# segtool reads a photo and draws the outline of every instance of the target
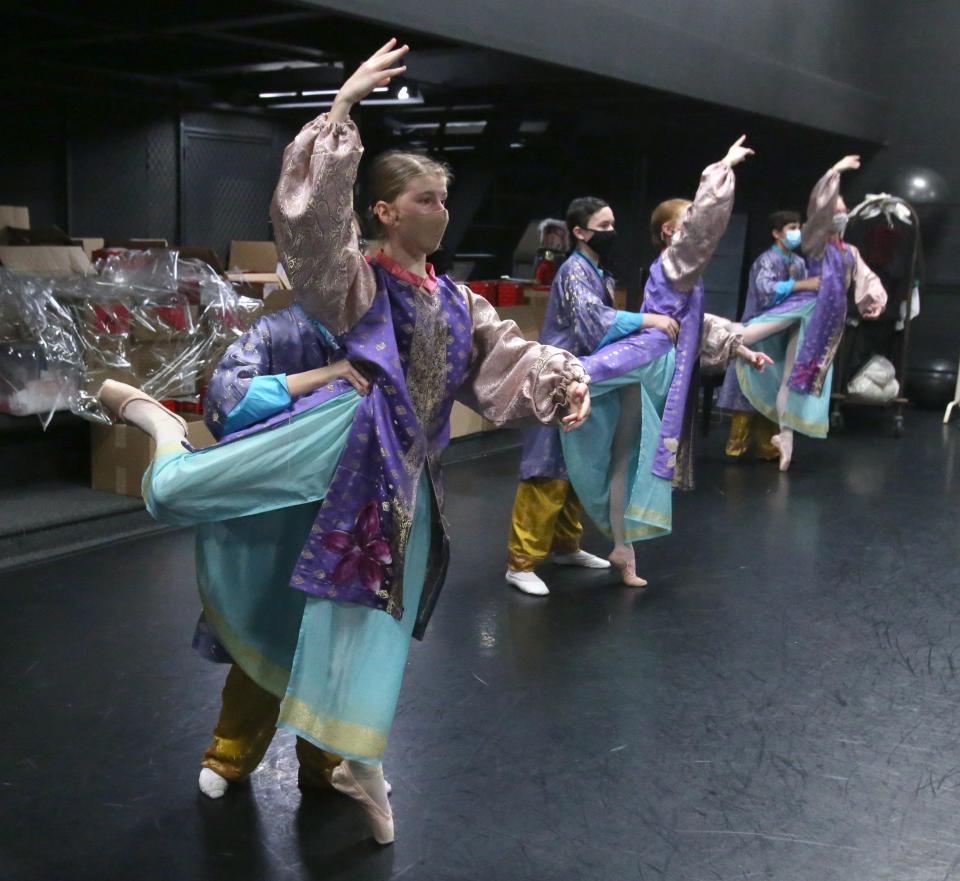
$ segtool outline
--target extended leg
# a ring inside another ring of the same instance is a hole
[[[632,457],[639,439],[642,427],[642,391],[639,383],[620,388],[620,415],[613,441],[609,474],[610,478],[609,517],[614,544],[609,559],[620,571],[625,585],[643,588],[648,583],[636,574],[635,552],[632,545],[626,542],[625,509],[629,489],[627,485]]]
[[[787,346],[783,368],[783,376],[777,399],[777,408],[781,431],[770,440],[780,454],[780,471],[788,471],[792,459],[793,439],[793,430],[785,426],[784,418],[789,398],[789,380],[795,363],[799,336],[798,328],[794,328]]]

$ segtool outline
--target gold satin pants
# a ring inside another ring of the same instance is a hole
[[[201,764],[230,781],[240,781],[246,779],[263,759],[275,733],[281,699],[263,689],[234,664],[229,671],[222,693],[222,705],[212,742],[205,753]],[[296,751],[299,763],[299,784],[301,788],[314,787],[329,787],[329,773],[341,761],[340,757],[324,751],[298,736],[296,744]]]
[[[779,426],[759,413],[753,412],[736,412],[732,418],[730,431],[725,450],[726,455],[733,457],[741,457],[753,448],[760,459],[779,459],[779,451],[772,445],[771,438],[779,432]]]
[[[582,532],[582,507],[569,481],[543,478],[533,478],[519,483],[513,507],[511,529],[508,545],[508,566],[515,571],[531,571],[551,553],[565,554],[579,551]]]

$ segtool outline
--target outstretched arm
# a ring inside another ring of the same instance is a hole
[[[828,242],[834,233],[834,216],[837,212],[841,173],[860,168],[860,157],[856,155],[847,155],[831,167],[815,185],[811,193],[808,205],[806,221],[802,229],[803,252],[817,260],[821,258]]]
[[[376,292],[375,276],[362,255],[353,221],[353,189],[363,148],[355,124],[348,118],[352,105],[405,69],[392,66],[408,48],[393,49],[393,39],[369,59],[343,84],[330,112],[307,124],[284,152],[281,174],[272,202],[271,213],[278,249],[300,305],[310,316],[322,322],[336,336],[349,330],[366,313]]]
[[[731,146],[723,159],[704,169],[695,199],[689,208],[677,241],[667,246],[663,258],[664,270],[679,292],[691,291],[702,275],[728,224],[734,202],[735,178],[733,168],[755,152],[744,145],[745,134]]]
[[[483,298],[465,288],[461,288],[469,303],[473,329],[473,341],[469,374],[458,398],[497,424],[532,417],[545,424],[561,424],[565,430],[572,430],[584,422],[590,412],[589,379],[579,361],[571,354],[561,349],[526,340],[513,320],[501,320],[492,306]]]

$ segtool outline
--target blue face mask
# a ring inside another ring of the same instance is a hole
[[[798,229],[794,230],[788,230],[785,234],[783,242],[789,249],[793,250],[800,246],[802,239],[802,235],[801,230]]]

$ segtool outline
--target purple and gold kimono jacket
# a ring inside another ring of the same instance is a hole
[[[617,311],[614,305],[614,278],[606,274],[603,278],[586,257],[575,250],[561,266],[553,280],[540,338],[540,342],[564,349],[579,357],[593,353],[616,321]],[[534,427],[525,431],[520,469],[520,480],[527,480],[533,478],[568,479],[559,436],[556,430],[544,427]]]
[[[253,379],[259,376],[282,374],[294,374],[322,367],[344,356],[303,311],[297,303],[275,313],[261,317],[244,335],[229,346],[212,374],[204,400],[204,417],[208,428],[217,440],[223,436],[228,417],[245,397]]]
[[[661,434],[651,470],[654,475],[673,481],[676,487],[692,487],[692,430],[697,404],[697,366],[702,348],[711,350],[711,361],[725,365],[735,356],[741,338],[729,332],[724,322],[713,317],[705,323],[703,274],[728,224],[734,202],[735,178],[733,170],[721,161],[704,169],[694,202],[689,206],[680,232],[651,266],[641,311],[665,315],[676,319],[680,325],[674,374],[663,412]],[[600,382],[627,372],[666,354],[672,345],[668,336],[660,330],[645,330],[608,345],[586,360],[593,382]]]
[[[806,263],[802,257],[792,252],[788,253],[775,244],[758,257],[753,263],[749,273],[747,293],[741,322],[745,324],[759,314],[766,312],[776,306],[777,284],[791,280],[798,281],[808,278]],[[741,391],[735,369],[731,368],[727,372],[724,382],[718,397],[717,406],[727,410],[755,412]],[[789,302],[792,308],[802,299],[816,299],[816,291],[796,291],[780,302]]]
[[[865,264],[857,249],[844,243],[834,234],[833,221],[839,195],[840,173],[831,169],[817,182],[810,196],[806,223],[803,228],[803,248],[806,255],[809,276],[820,276],[820,288],[816,295],[817,304],[805,331],[788,384],[791,389],[799,393],[820,395],[843,333],[847,310],[847,291],[853,284],[855,300],[859,309],[866,312],[870,306],[885,304],[887,296],[880,281]],[[777,314],[774,307],[769,314]]]
[[[358,404],[343,454],[292,578],[291,586],[315,596],[357,603],[402,617],[404,559],[418,492],[424,473],[434,498],[431,549],[414,635],[421,637],[445,576],[448,541],[442,510],[441,454],[449,440],[449,417],[455,399],[462,399],[496,424],[532,416],[547,425],[559,421],[569,383],[588,379],[580,363],[568,352],[524,339],[513,321],[501,321],[490,303],[447,277],[417,278],[380,258],[371,265],[363,259],[352,223],[352,192],[363,147],[352,121],[329,123],[323,115],[305,126],[286,150],[271,212],[279,250],[303,311],[332,332],[349,358],[373,378],[371,390]],[[297,402],[302,408],[349,389],[340,381]]]

